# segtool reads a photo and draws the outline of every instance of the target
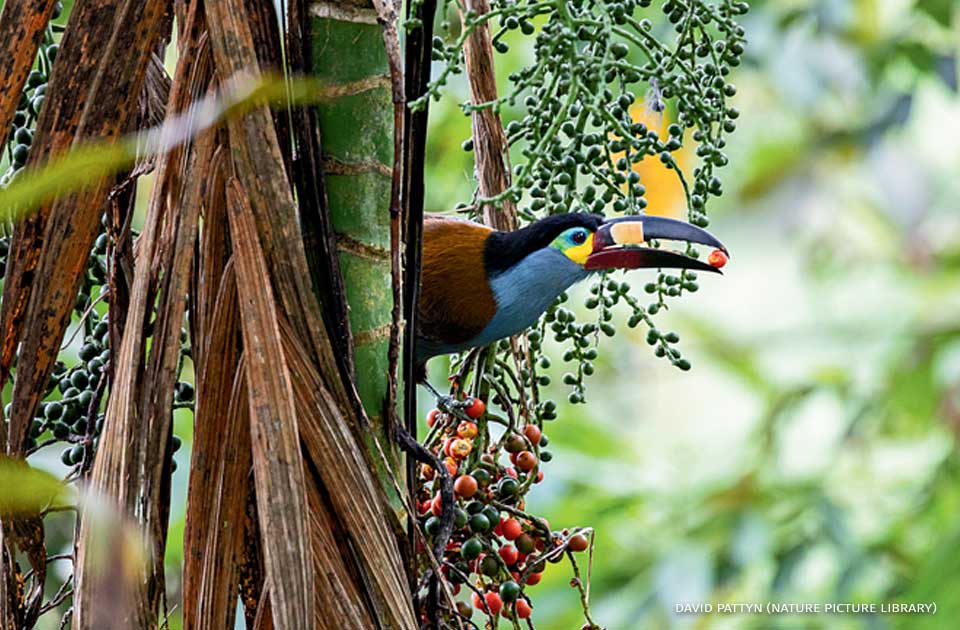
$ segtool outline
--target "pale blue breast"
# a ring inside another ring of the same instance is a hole
[[[490,284],[497,306],[497,312],[479,335],[461,343],[449,344],[427,339],[418,339],[416,361],[421,363],[434,356],[462,351],[487,344],[518,333],[533,325],[559,294],[574,284],[588,277],[590,273],[572,261],[560,251],[551,247],[534,252],[509,269],[490,278]]]
[[[586,278],[590,274],[560,251],[551,247],[536,251],[509,269],[492,277],[489,282],[498,307],[494,316],[481,333],[469,342],[469,346],[479,346],[516,334],[533,325],[559,294],[574,284]]]

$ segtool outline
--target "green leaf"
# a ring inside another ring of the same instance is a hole
[[[138,158],[161,154],[187,142],[204,131],[264,104],[291,106],[324,102],[339,95],[337,86],[329,87],[316,79],[300,78],[288,81],[280,76],[266,76],[253,79],[244,76],[234,80],[220,97],[197,101],[184,115],[171,118],[161,126],[112,141],[95,141],[77,146],[65,154],[38,168],[20,172],[6,189],[0,189],[0,211],[10,219],[14,219],[64,194],[80,190],[107,176],[116,174],[133,165]]]
[[[915,41],[899,42],[896,47],[898,53],[903,56],[920,72],[926,74],[934,73],[936,66],[936,61],[935,56],[928,46],[920,42]]]
[[[950,27],[954,5],[953,0],[917,0],[915,5],[918,10],[930,16],[940,24],[946,27]]]
[[[23,462],[0,458],[0,488],[4,489],[0,495],[0,514],[6,514],[22,512],[35,512],[49,505],[63,500],[66,488],[61,481],[46,471],[33,468]]]

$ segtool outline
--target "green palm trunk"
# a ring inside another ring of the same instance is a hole
[[[317,107],[327,194],[347,296],[350,325],[354,340],[358,392],[367,413],[377,427],[381,443],[386,445],[384,402],[388,386],[388,350],[392,303],[390,252],[390,189],[394,145],[392,105],[389,69],[381,28],[371,5],[362,6],[342,1],[313,3],[310,9],[314,74],[341,94]],[[392,484],[383,478],[388,494],[393,496]]]

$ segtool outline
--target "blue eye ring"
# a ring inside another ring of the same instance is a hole
[[[571,241],[576,245],[580,245],[586,242],[587,238],[587,234],[585,230],[581,229],[576,229],[578,230],[573,231],[570,237]]]

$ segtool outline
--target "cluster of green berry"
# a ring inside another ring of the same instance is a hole
[[[52,24],[45,30],[43,43],[37,57],[37,67],[29,73],[14,116],[7,145],[8,168],[0,178],[0,187],[6,187],[26,164],[33,140],[33,129],[44,101],[48,82],[59,48],[54,36],[54,28]],[[57,19],[63,11],[62,3],[57,2],[51,19]]]
[[[442,24],[449,37],[433,39],[433,58],[444,65],[423,99],[411,105],[416,109],[428,98],[439,98],[450,77],[463,72],[463,43],[481,23],[492,27],[495,50],[505,52],[513,32],[534,37],[534,61],[510,75],[510,86],[498,100],[480,104],[462,103],[465,114],[490,107],[509,120],[504,129],[514,158],[522,158],[514,168],[513,186],[493,198],[477,200],[474,210],[484,203],[500,204],[508,198],[520,204],[519,215],[530,222],[544,215],[573,211],[603,213],[639,214],[647,208],[646,190],[639,165],[644,160],[656,160],[677,177],[684,193],[690,222],[705,228],[707,200],[724,192],[716,170],[728,164],[725,135],[734,131],[739,112],[727,102],[737,91],[727,77],[740,64],[746,43],[744,29],[736,21],[749,10],[746,1],[671,0],[662,2],[657,12],[650,0],[635,0],[551,2],[505,0],[491,3],[491,10],[485,14],[464,13],[462,30],[453,38],[450,24]],[[555,303],[541,322],[540,335],[552,332],[557,341],[570,344],[563,357],[576,367],[563,375],[563,382],[571,386],[570,402],[584,402],[584,377],[593,373],[599,337],[615,335],[611,308],[622,301],[630,311],[628,326],[645,325],[653,352],[684,371],[691,366],[676,347],[677,333],[660,333],[652,318],[667,305],[665,300],[698,290],[696,273],[682,269],[678,274],[662,273],[644,289],[656,299],[642,306],[626,282],[614,282],[605,275],[592,285],[585,307],[598,313],[594,321],[578,322],[574,313]],[[689,174],[678,165],[677,152],[691,142],[696,146],[697,164]],[[546,384],[549,376],[528,374],[524,384]],[[667,114],[674,122],[664,127],[652,123]],[[685,254],[699,258],[699,251],[688,245]],[[472,140],[465,141],[464,150],[472,150]],[[535,352],[534,362],[545,363]]]
[[[102,221],[103,230],[97,238],[89,258],[81,289],[77,295],[74,310],[83,339],[75,362],[66,350],[53,369],[44,398],[31,425],[26,442],[27,455],[58,443],[66,444],[60,456],[63,462],[77,473],[89,468],[97,448],[105,417],[102,411],[110,369],[109,304],[107,235]],[[194,387],[184,380],[176,383],[174,408],[193,408]],[[5,268],[11,237],[3,235],[0,239],[0,268]],[[183,358],[190,355],[186,330],[181,330],[181,357],[178,370],[183,367]],[[180,438],[173,436],[174,453],[181,446]],[[11,406],[8,402],[4,410],[6,417],[10,418]]]
[[[432,410],[426,418],[430,431],[423,445],[433,452],[454,479],[453,532],[440,559],[440,572],[449,586],[456,605],[447,612],[469,621],[477,611],[487,616],[492,627],[497,627],[497,621],[502,615],[516,624],[524,619],[531,628],[532,601],[526,589],[539,583],[548,565],[569,557],[577,570],[573,554],[589,549],[591,530],[583,529],[553,531],[546,520],[525,511],[525,497],[531,486],[543,480],[542,464],[551,460],[550,452],[543,449],[550,442],[535,420],[521,422],[512,415],[512,407],[495,386],[492,401],[507,411],[507,419],[489,411],[480,398],[471,398],[449,411]],[[426,535],[421,544],[434,541],[442,532],[443,503],[438,472],[427,464],[418,468],[418,523]],[[470,590],[470,598],[459,597],[464,586]]]
[[[543,2],[494,2],[490,11],[479,15],[467,11],[460,35],[448,45],[440,36],[433,40],[433,58],[445,63],[424,97],[410,106],[420,108],[428,97],[438,98],[451,75],[463,72],[463,42],[479,25],[499,22],[492,39],[499,53],[509,49],[504,39],[514,29],[531,36],[536,30],[532,20],[543,21],[534,43],[535,62],[510,75],[510,89],[497,100],[480,104],[462,103],[464,113],[489,108],[520,113],[505,126],[509,144],[519,146],[524,161],[515,167],[513,187],[490,199],[479,199],[480,203],[530,200],[520,213],[530,221],[542,214],[574,211],[640,213],[646,206],[645,189],[632,165],[655,156],[669,168],[677,168],[672,154],[682,147],[686,129],[690,129],[702,162],[694,171],[692,188],[678,169],[687,198],[691,221],[704,227],[706,199],[723,191],[713,169],[726,165],[724,134],[734,130],[738,111],[725,103],[737,90],[727,79],[732,67],[740,65],[745,43],[743,28],[734,20],[749,9],[746,2],[665,1],[660,7],[664,18],[658,28],[650,18],[638,19],[635,14],[649,10],[650,0]],[[638,107],[661,113],[671,105],[677,122],[668,127],[665,137],[638,119]],[[671,27],[678,33],[674,47],[663,44],[664,31]],[[473,148],[469,139],[463,148]]]
[[[26,444],[28,455],[42,448],[59,443],[66,445],[61,454],[61,460],[66,466],[81,467],[74,472],[87,469],[92,462],[97,448],[105,417],[102,411],[110,365],[109,313],[106,306],[109,302],[107,278],[107,254],[108,236],[104,230],[97,238],[88,263],[81,290],[77,296],[74,311],[83,334],[83,341],[72,367],[68,367],[69,356],[58,362],[51,376],[45,396],[32,423]],[[194,396],[193,385],[180,380],[175,387],[175,408],[192,407]],[[9,247],[8,236],[0,239],[0,252],[6,252]],[[182,344],[180,368],[183,356],[189,355],[189,348]],[[174,452],[180,447],[180,439],[174,436]],[[181,343],[186,344],[186,330],[181,330]],[[9,418],[10,410],[9,403],[4,411]]]
[[[65,347],[48,383],[46,394],[29,429],[26,444],[27,455],[49,446],[65,444],[60,460],[72,468],[72,477],[89,469],[99,442],[105,418],[104,409],[110,370],[109,301],[108,266],[111,262],[105,216],[101,221],[101,230],[95,241],[74,307],[78,334],[82,333],[82,342],[76,357]],[[64,27],[51,22],[45,31],[33,70],[29,74],[15,115],[7,146],[8,169],[0,178],[0,187],[7,187],[26,164],[33,141],[34,129],[45,98],[48,82],[59,48],[57,40]],[[193,385],[182,381],[176,384],[174,408],[192,407],[194,396]],[[5,272],[11,237],[5,233],[0,239],[0,271]],[[181,331],[181,369],[184,357],[189,355],[186,331]],[[52,20],[57,20],[64,9],[59,1],[53,11]],[[174,437],[174,451],[180,447],[180,438]],[[10,416],[11,404],[4,407],[6,417]]]
[[[575,364],[573,371],[565,372],[562,378],[563,384],[572,387],[567,399],[571,404],[584,403],[586,399],[585,378],[593,375],[595,371],[594,361],[600,356],[597,347],[600,335],[612,338],[616,333],[614,308],[622,302],[630,312],[626,326],[634,328],[643,322],[647,327],[647,342],[654,347],[655,356],[668,358],[678,368],[685,371],[691,368],[689,361],[683,358],[675,345],[680,339],[676,332],[661,333],[655,326],[652,318],[661,308],[666,292],[658,295],[658,301],[644,307],[631,293],[631,285],[624,281],[618,282],[605,273],[590,288],[590,294],[584,301],[585,308],[597,311],[597,321],[579,322],[574,312],[564,307],[569,297],[564,293],[546,312],[540,323],[539,330],[535,332],[537,341],[549,332],[557,342],[568,344],[562,356],[564,362]],[[690,291],[696,291],[696,273],[683,270],[680,279]],[[550,368],[550,362],[546,356],[539,354],[539,343],[535,348],[539,356],[537,364],[541,369]],[[644,289],[654,294],[662,284],[649,282]],[[537,376],[539,385],[548,385],[551,379],[544,374]],[[674,278],[661,273],[661,280],[673,286]]]

